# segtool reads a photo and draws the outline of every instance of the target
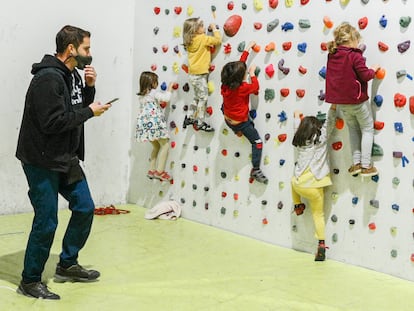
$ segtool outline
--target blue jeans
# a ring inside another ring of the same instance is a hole
[[[359,104],[343,104],[337,105],[342,113],[349,130],[350,145],[353,159],[353,164],[361,164],[362,167],[367,168],[371,165],[371,157],[374,134],[374,123],[371,108],[368,102],[366,102]]]
[[[85,244],[90,232],[94,215],[94,203],[91,196],[87,182],[85,178],[79,181],[69,184],[64,183],[64,174],[46,169],[27,164],[23,164],[23,168],[28,182],[29,188],[28,195],[34,210],[34,216],[32,226],[27,245],[24,261],[24,268],[22,274],[23,282],[28,283],[41,281],[41,276],[50,252],[58,222],[58,194],[61,194],[69,203],[69,209],[73,211],[63,239],[62,246],[62,251],[60,255],[60,266],[67,267],[77,263],[78,253]]]
[[[263,144],[261,139],[256,129],[255,129],[253,121],[249,119],[248,121],[240,123],[236,125],[233,125],[226,121],[226,123],[233,131],[237,135],[240,133],[244,135],[248,139],[252,146],[252,164],[253,168],[260,168],[261,159],[262,155],[262,150]]]

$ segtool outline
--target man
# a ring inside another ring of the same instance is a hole
[[[17,147],[16,156],[21,162],[29,187],[28,195],[34,210],[34,218],[26,249],[21,282],[16,292],[32,297],[47,299],[60,299],[59,295],[49,291],[46,285],[42,282],[41,277],[50,252],[58,222],[58,193],[68,201],[72,214],[62,242],[62,249],[56,269],[55,277],[57,281],[93,281],[100,277],[99,271],[85,269],[77,263],[78,254],[85,244],[90,233],[94,212],[94,205],[85,176],[79,164],[79,160],[84,160],[84,124],[88,119],[102,114],[111,107],[111,103],[103,105],[98,102],[94,102],[96,74],[95,69],[90,65],[92,60],[90,52],[90,33],[77,27],[65,26],[56,34],[56,55],[44,55],[40,63],[33,64],[31,72],[34,76],[27,91],[24,110]],[[76,68],[84,71],[84,82],[78,72]]]

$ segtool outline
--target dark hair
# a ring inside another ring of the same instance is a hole
[[[241,61],[236,61],[234,62],[230,62],[226,64],[223,68],[221,72],[221,82],[222,84],[227,86],[231,89],[235,89],[239,87],[243,81],[244,78],[246,73],[247,67],[245,63]]]
[[[91,38],[90,37],[91,35],[89,31],[86,31],[80,28],[68,25],[66,25],[57,33],[56,38],[56,51],[59,55],[65,51],[69,44],[73,44],[77,49],[83,41],[85,37]]]
[[[139,84],[140,84],[140,90],[138,94],[136,94],[141,96],[145,95],[158,84],[158,75],[152,72],[148,71],[145,71],[141,73]]]
[[[322,122],[317,119],[316,117],[312,116],[305,116],[302,120],[293,138],[292,144],[296,147],[301,147],[306,145],[313,140],[313,144],[317,144],[321,142],[319,140],[321,133]]]

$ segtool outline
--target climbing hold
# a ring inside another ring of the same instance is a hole
[[[256,52],[254,53],[259,53],[261,48],[261,46],[257,44],[256,44],[252,47],[252,51]]]
[[[350,219],[349,222],[350,225],[354,225],[355,224],[355,220],[354,219]]]
[[[188,65],[184,64],[183,63],[181,67],[182,69],[185,73],[188,73]],[[187,84],[188,86],[188,83]]]
[[[157,35],[159,31],[159,27],[154,27],[153,31],[155,35]]]
[[[337,141],[337,142],[332,143],[332,148],[336,151],[340,150],[342,147],[342,143],[341,141]]]
[[[326,67],[324,66],[320,69],[319,74],[319,76],[323,78],[324,80],[326,77]]]
[[[285,0],[285,6],[288,8],[293,6],[293,0]]]
[[[158,15],[159,14],[161,10],[160,7],[154,7],[154,9],[153,10],[156,15]]]
[[[278,0],[269,0],[268,3],[270,8],[275,9],[276,9],[276,8],[278,5]]]
[[[374,199],[371,199],[369,202],[371,206],[375,208],[379,208],[379,201]]]
[[[196,172],[198,171],[198,166],[194,165],[193,166],[193,171]]]
[[[266,74],[269,78],[272,78],[275,72],[274,69],[273,64],[268,64],[270,65],[266,66],[265,70]]]
[[[208,210],[209,208],[209,204],[207,203],[206,202],[204,206],[205,210]]]
[[[273,42],[268,43],[265,47],[265,51],[268,52],[274,51],[276,48],[275,43]]]
[[[331,217],[331,221],[335,223],[336,223],[338,219],[336,215],[334,213]]]
[[[247,9],[247,5],[244,3],[242,3],[242,9],[245,10]]]
[[[281,59],[278,63],[278,68],[280,71],[286,75],[289,73],[290,69],[286,67],[283,66],[285,61],[283,60],[285,59]]]
[[[399,210],[399,205],[397,204],[392,204],[391,208],[393,208],[391,209],[398,212]]]
[[[399,23],[401,27],[406,28],[408,27],[411,22],[411,17],[409,16],[404,16],[400,18]]]
[[[372,144],[371,155],[374,156],[383,156],[383,151],[382,147],[375,143]]]
[[[173,121],[170,122],[170,127],[172,128],[176,128],[176,123]]]
[[[395,107],[400,108],[404,107],[406,103],[407,99],[406,99],[405,95],[398,93],[397,92],[394,96],[394,103]]]
[[[280,211],[283,207],[283,202],[281,201],[279,201],[277,205],[277,207]]]
[[[207,108],[206,106],[206,112],[210,117],[213,113],[213,107],[212,106],[208,106]]]
[[[378,45],[379,50],[384,52],[388,51],[389,48],[388,45],[381,41],[380,42],[379,40]]]
[[[375,176],[371,176],[371,180],[375,182],[378,182],[379,180],[379,175],[373,175]]]
[[[227,149],[222,149],[221,153],[223,156],[227,156],[228,152]]]
[[[396,76],[398,80],[399,79],[405,77],[407,74],[406,70],[399,70],[396,72]]]
[[[297,46],[298,51],[303,52],[301,53],[306,53],[307,43],[305,42],[301,43],[300,42]]]
[[[162,45],[162,51],[165,53],[168,51],[169,47],[167,44],[163,44],[165,45]]]
[[[233,196],[233,198],[236,202],[238,200],[239,196],[239,194],[238,193],[234,193]]]
[[[287,116],[286,112],[282,110],[278,115],[279,119],[279,122],[283,122],[287,120]]]
[[[238,217],[239,213],[239,211],[238,210],[234,210],[233,213],[233,217],[236,217],[234,218]]]
[[[252,119],[255,119],[257,116],[257,111],[254,109],[253,109],[249,111],[249,114]]]
[[[398,251],[394,249],[390,251],[392,252],[390,253],[391,257],[396,258],[398,255]]]
[[[227,9],[229,10],[233,10],[234,8],[234,2],[233,1],[229,1],[227,4]]]
[[[290,42],[284,42],[282,45],[283,50],[286,51],[290,50],[292,46],[292,42],[288,41]]]
[[[404,53],[406,51],[410,48],[410,40],[407,40],[398,44],[397,48],[400,53]]]
[[[232,48],[230,43],[228,43],[224,45],[223,48],[224,48],[223,51],[225,54],[230,54],[231,52],[231,50]]]
[[[368,226],[369,230],[373,231],[376,230],[376,224],[372,222],[373,223],[369,223]]]
[[[156,71],[157,69],[157,65],[156,64],[152,64],[150,68],[151,68],[152,71]]]
[[[343,129],[345,123],[343,119],[338,117],[337,116],[335,123],[335,127],[340,130]]]
[[[299,27],[303,29],[307,29],[311,27],[311,25],[309,19],[300,19],[299,22]]]
[[[279,24],[279,19],[275,18],[277,19],[275,19],[268,23],[266,29],[267,27],[267,32],[270,32],[274,30]]]
[[[332,240],[335,244],[337,242],[338,238],[337,233],[334,233],[332,236]]]
[[[385,28],[387,25],[387,20],[385,16],[386,15],[382,15],[381,19],[380,17],[379,23],[381,26],[381,27]]]
[[[305,89],[297,89],[296,92],[297,97],[302,98],[305,96]]]
[[[220,211],[221,215],[225,215],[226,213],[226,208],[225,207],[221,207]]]
[[[353,197],[352,200],[352,204],[355,205],[358,203],[358,197]]]
[[[261,11],[263,8],[263,1],[261,0],[254,0],[254,6],[257,11]]]
[[[267,141],[271,138],[269,137],[271,137],[269,133],[266,133],[264,137],[266,142]]]
[[[233,37],[239,30],[242,23],[242,17],[239,15],[231,15],[225,22],[223,28],[223,30],[228,37]]]
[[[256,22],[254,23],[254,27],[256,30],[260,30],[262,27],[262,23],[258,22]]]
[[[279,161],[279,165],[282,166],[285,164],[285,159],[280,159]]]
[[[359,29],[363,30],[364,29],[367,27],[368,23],[368,19],[367,17],[363,17],[359,19],[358,22]]]
[[[211,7],[211,11],[214,19],[215,17],[216,19],[216,6],[212,5]]]
[[[409,162],[408,158],[405,156],[403,156],[402,159],[402,166],[405,167]]]
[[[384,68],[380,68],[376,71],[375,76],[376,78],[382,80],[385,76],[386,72]]]
[[[380,95],[376,95],[373,100],[377,107],[381,107],[381,106],[383,102],[383,97]]]
[[[403,154],[401,151],[393,151],[392,156],[393,154],[393,158],[402,158]]]
[[[182,11],[182,7],[181,6],[177,6],[175,8],[174,6],[174,11],[178,16]]]
[[[290,30],[293,30],[294,29],[294,25],[290,22],[285,22],[281,27],[282,30],[286,32]]]
[[[200,148],[196,145],[194,145],[193,148],[194,151],[196,151]]]
[[[207,86],[208,86],[208,90],[209,94],[210,94],[214,93],[215,87],[214,82],[213,80],[209,80]]]
[[[287,97],[289,95],[290,91],[288,88],[282,88],[281,90],[280,88],[280,93],[282,97]]]
[[[374,121],[374,129],[377,130],[382,130],[384,127],[384,122],[380,121],[376,121],[378,120]]]
[[[227,193],[223,191],[222,190],[221,197],[224,198],[227,196]]]
[[[333,171],[334,174],[338,175],[340,171],[338,168],[334,168]]]
[[[286,184],[282,181],[280,181],[278,185],[279,185],[279,189],[284,189],[285,185]]]
[[[165,15],[169,15],[170,11],[169,9],[165,9],[165,11],[164,9]]]
[[[155,47],[153,47],[153,52],[155,55],[158,51],[159,50]]]
[[[274,89],[266,88],[265,91],[265,93],[264,97],[266,101],[270,101],[274,99],[275,97],[275,93]]]
[[[265,225],[269,224],[268,223],[268,222],[267,218],[263,218],[262,220],[262,224]]]
[[[319,92],[318,98],[320,101],[324,101],[325,99],[325,94],[323,90],[320,90],[320,94]]]
[[[239,43],[237,49],[239,52],[243,52],[245,48],[246,44],[245,41],[243,41]]]
[[[208,192],[209,191],[209,187],[207,186],[205,186],[204,189],[205,192]]]
[[[188,16],[192,16],[194,12],[194,9],[191,5],[187,7],[187,14]]]
[[[414,96],[410,96],[409,99],[409,109],[411,114],[414,114]]]
[[[285,142],[287,138],[287,134],[283,133],[284,134],[279,134],[278,137],[278,141],[281,142]]]
[[[301,65],[300,65],[298,69],[299,72],[304,75],[305,74],[307,73],[307,69]]]
[[[271,118],[271,114],[270,113],[266,113],[265,115],[266,119],[267,120]]]
[[[333,27],[333,23],[331,19],[329,18],[331,17],[325,16],[324,15],[323,22],[326,28],[331,29]]]
[[[398,177],[394,177],[392,180],[392,184],[395,186],[398,186],[400,182],[400,179]]]
[[[220,174],[223,179],[225,179],[227,176],[226,172],[221,172]]]

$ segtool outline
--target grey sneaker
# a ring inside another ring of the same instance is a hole
[[[60,296],[52,292],[50,292],[45,284],[41,282],[25,283],[22,280],[21,282],[17,289],[17,293],[30,297],[43,299],[58,300],[60,299]]]
[[[253,168],[250,173],[250,177],[254,179],[259,182],[266,184],[268,183],[268,179],[267,178],[263,173],[260,168],[257,169]]]
[[[75,282],[91,282],[96,281],[100,276],[100,272],[93,270],[88,270],[79,265],[80,264],[73,265],[67,268],[63,268],[58,264],[56,268],[55,277],[55,282],[60,282],[60,283],[68,281]]]

